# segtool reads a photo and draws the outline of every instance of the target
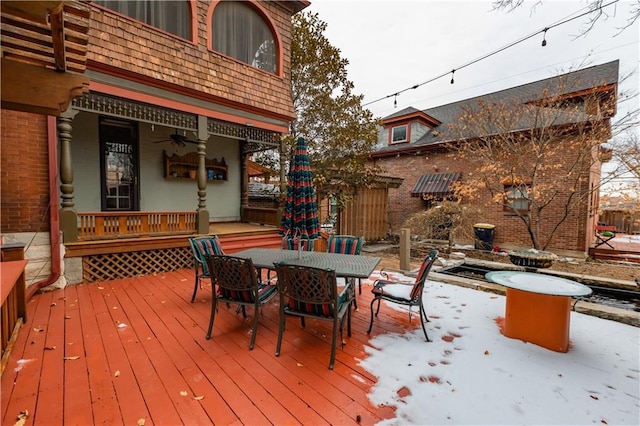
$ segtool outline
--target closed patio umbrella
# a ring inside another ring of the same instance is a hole
[[[307,239],[307,246],[320,236],[320,228],[317,201],[313,180],[313,176],[310,167],[306,144],[304,138],[298,138],[295,154],[288,173],[287,190],[280,231],[284,238],[298,239],[298,248],[301,249],[301,240]]]

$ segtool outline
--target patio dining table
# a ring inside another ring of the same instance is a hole
[[[251,258],[255,267],[273,270],[275,263],[284,261],[288,264],[336,270],[336,277],[351,278],[368,278],[380,262],[380,257],[333,253],[305,251],[259,248],[251,248],[233,254],[234,256],[247,259]]]

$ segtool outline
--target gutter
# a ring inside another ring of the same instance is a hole
[[[47,279],[37,282],[27,287],[25,296],[27,301],[39,290],[57,282],[61,275],[60,256],[61,252],[60,245],[60,234],[59,211],[58,201],[57,158],[57,124],[56,117],[52,116],[47,116],[47,125],[48,155],[49,183],[49,193],[50,237],[51,255],[50,253],[51,274]]]

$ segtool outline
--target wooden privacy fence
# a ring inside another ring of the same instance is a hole
[[[197,233],[197,211],[186,212],[92,212],[78,213],[78,240],[83,241],[116,238],[150,236],[160,236],[176,234],[188,234]]]
[[[350,203],[341,210],[338,220],[340,233],[343,234],[363,236],[366,241],[374,241],[382,239],[387,236],[387,216],[388,194],[387,188],[369,188],[359,190],[357,194]]]
[[[618,210],[604,210],[599,217],[599,221],[611,226],[615,226],[618,233],[631,234],[640,234],[640,214],[637,212],[633,212]]]

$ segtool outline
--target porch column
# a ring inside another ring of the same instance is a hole
[[[280,138],[279,151],[279,158],[280,174],[279,172],[280,182],[279,184],[280,188],[280,197],[278,211],[278,217],[281,218],[283,213],[284,203],[286,196],[286,192],[287,188],[286,183],[286,169],[285,171],[287,154],[288,150],[285,150],[286,143],[282,134]]]
[[[57,118],[57,134],[59,142],[59,171],[61,199],[61,207],[59,215],[60,219],[60,227],[63,232],[63,242],[74,242],[78,240],[78,227],[77,216],[74,205],[73,167],[71,149],[72,127],[71,123],[78,111],[70,108]]]
[[[248,156],[246,152],[246,141],[240,141],[240,163],[241,185],[240,189],[241,193],[241,208],[240,210],[241,220],[244,220],[245,216],[245,210],[248,206],[248,188],[249,178],[248,173],[247,162]]]
[[[198,167],[196,177],[198,189],[197,230],[198,234],[209,234],[209,213],[206,207],[207,172],[206,167],[206,142],[208,138],[207,121],[207,117],[199,115],[198,118],[198,130],[197,135],[198,143],[197,147],[198,157]]]

